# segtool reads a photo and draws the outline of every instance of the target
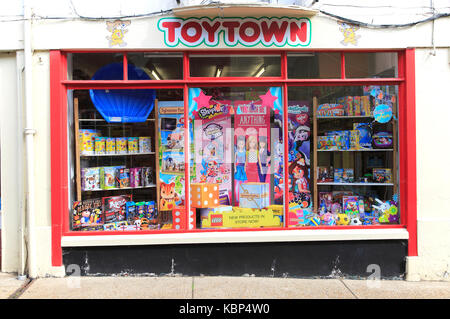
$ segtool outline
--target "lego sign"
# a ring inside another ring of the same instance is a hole
[[[288,45],[293,47],[304,46],[308,46],[311,41],[311,23],[309,19],[305,18],[221,18],[211,19],[206,18],[190,18],[186,19],[178,18],[163,18],[158,21],[158,29],[164,33],[164,40],[166,45],[170,47],[175,47],[179,45],[194,47],[204,44],[210,47],[218,47],[222,42],[225,46],[232,47],[239,44],[248,47],[252,47],[260,44],[267,47],[272,46],[283,46]]]

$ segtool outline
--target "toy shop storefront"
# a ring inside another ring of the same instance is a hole
[[[414,117],[414,106],[410,96],[414,80],[414,49],[342,50],[313,49],[308,46],[312,37],[309,19],[295,20],[303,31],[293,30],[298,35],[279,48],[246,48],[242,45],[228,49],[186,48],[186,41],[213,41],[201,32],[201,24],[160,19],[159,30],[165,34],[164,45],[158,50],[51,50],[52,196],[53,266],[90,263],[81,274],[137,273],[197,275],[328,276],[337,272],[343,275],[364,277],[372,274],[371,265],[380,267],[382,277],[402,277],[405,272],[405,257],[416,254],[414,222],[415,175],[410,171],[415,159],[413,148],[414,128],[409,121]],[[257,22],[237,19],[241,28],[253,29],[253,36],[244,31],[235,33],[238,43],[269,41],[259,34]]]

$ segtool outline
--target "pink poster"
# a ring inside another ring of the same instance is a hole
[[[231,118],[229,115],[230,106],[228,101],[212,101],[210,107],[202,107],[194,113],[194,134],[196,174],[194,182],[219,183],[220,197],[223,204],[231,204],[231,148]]]
[[[247,182],[265,183],[270,181],[269,169],[270,165],[270,113],[271,109],[267,106],[261,104],[261,101],[256,102],[248,101],[234,101],[235,117],[235,156],[234,160],[235,164],[235,170],[234,174],[235,184],[235,203],[238,204],[240,184]]]

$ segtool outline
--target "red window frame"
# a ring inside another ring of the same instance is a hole
[[[61,240],[63,236],[114,235],[136,234],[136,232],[75,232],[69,230],[68,169],[67,91],[75,89],[112,89],[117,88],[140,89],[184,89],[185,118],[188,118],[188,87],[236,86],[278,86],[283,88],[284,122],[284,132],[287,132],[287,95],[289,86],[399,85],[398,105],[399,123],[398,127],[399,133],[400,203],[401,225],[374,225],[369,228],[406,228],[409,234],[408,245],[408,256],[417,256],[417,227],[416,160],[415,95],[415,49],[405,50],[308,50],[316,52],[331,51],[341,53],[341,77],[336,79],[287,79],[287,50],[223,50],[183,51],[183,78],[179,80],[157,80],[139,81],[127,79],[127,51],[117,50],[75,51],[50,50],[50,75],[51,175],[51,210],[52,232],[52,266],[62,266],[62,253]],[[189,77],[189,54],[212,54],[281,54],[281,77],[249,77]],[[103,81],[83,80],[67,80],[67,53],[98,53],[100,52],[123,52],[124,79]],[[398,52],[398,78],[346,78],[345,73],[345,52]],[[280,230],[280,228],[255,229],[243,228],[241,229],[213,230],[158,230],[140,231],[139,234],[151,234],[220,231],[234,232],[239,231],[263,231]],[[368,226],[319,226],[317,227],[303,227],[309,229],[366,229]],[[185,196],[189,199],[189,183],[185,184]],[[186,174],[188,174],[188,155],[186,151]],[[288,146],[285,142],[285,153],[288,153]],[[184,130],[188,137],[188,125]],[[289,186],[285,182],[285,194]],[[299,229],[283,227],[284,230]],[[189,141],[185,139],[187,150]],[[285,168],[285,180],[287,180],[287,172]],[[284,165],[287,167],[287,156]],[[288,203],[284,205],[286,212]],[[145,52],[150,50],[139,50]]]

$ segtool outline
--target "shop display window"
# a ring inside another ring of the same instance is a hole
[[[353,52],[351,53],[345,53],[345,71],[347,78],[394,78],[398,77],[398,54],[394,52]]]
[[[311,79],[315,78],[324,79],[341,78],[341,52],[293,52],[287,54],[287,62],[288,78],[296,79]]]
[[[90,82],[91,89],[68,89],[68,140],[70,176],[69,193],[69,231],[127,231],[174,232],[249,229],[288,229],[304,227],[368,227],[400,224],[398,106],[399,86],[376,81],[361,80],[361,85],[344,85],[335,80],[343,77],[397,77],[397,53],[290,52],[282,55],[225,54],[192,54],[131,52],[118,54],[72,53],[67,61],[71,80],[125,80],[121,83]],[[227,86],[220,82],[223,77],[233,77],[236,83]],[[253,77],[256,83],[248,86],[248,78],[239,84],[239,77]],[[268,82],[257,83],[259,77],[281,77]],[[125,77],[124,64],[129,68]],[[189,70],[192,80],[183,70]]]
[[[216,88],[189,88],[189,108],[190,128],[193,133],[191,159],[194,164],[190,173],[190,214],[195,217],[197,228],[208,229],[270,227],[283,227],[284,188],[283,183],[283,135],[282,130],[283,114],[281,87],[237,88],[220,87]]]
[[[182,57],[184,56],[180,53],[154,53],[136,52],[128,53],[127,56],[128,64],[131,64],[145,71],[149,75],[152,80],[164,80],[183,79],[183,62]]]
[[[198,55],[192,54],[189,59],[190,67],[190,76],[193,77],[277,77],[281,76],[281,59],[280,55],[213,55]]]

